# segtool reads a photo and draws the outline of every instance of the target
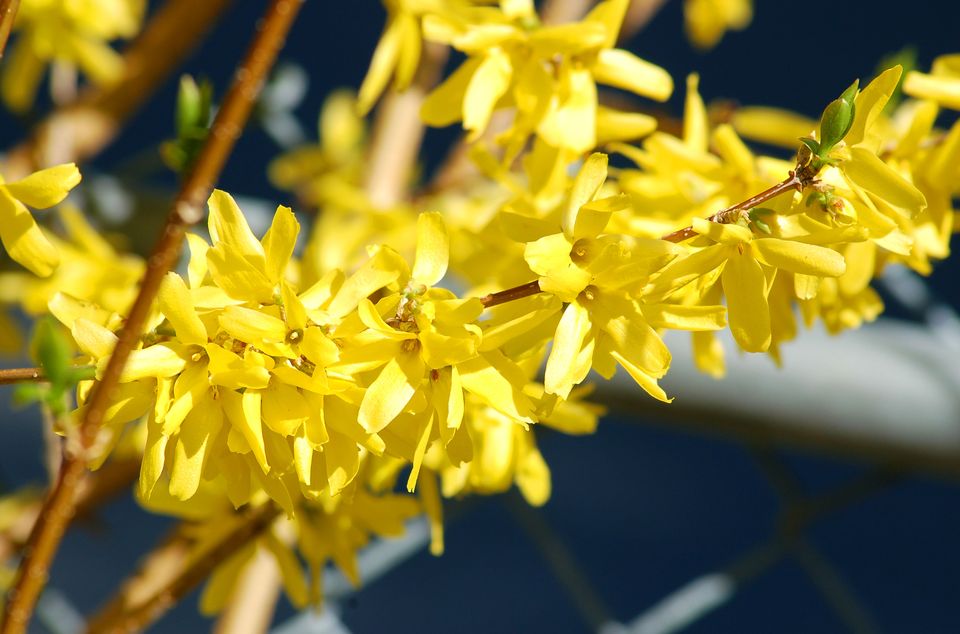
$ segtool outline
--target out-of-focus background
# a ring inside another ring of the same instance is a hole
[[[926,281],[893,271],[880,289],[889,305],[887,316],[908,322],[876,326],[832,340],[817,331],[785,347],[783,371],[765,359],[732,360],[732,378],[727,384],[689,377],[679,351],[677,376],[667,389],[678,398],[668,416],[647,404],[639,390],[609,388],[597,397],[613,405],[594,437],[542,436],[541,449],[553,472],[553,497],[543,509],[531,510],[513,494],[450,505],[445,555],[432,558],[416,538],[374,551],[368,585],[353,593],[334,582],[328,588],[335,599],[323,616],[297,618],[283,601],[275,622],[287,632],[645,632],[960,632],[960,374],[953,369],[960,354],[952,310],[960,305],[959,262],[947,261]],[[700,53],[683,36],[681,0],[671,0],[627,47],[670,71],[681,88],[688,72],[700,72],[703,97],[792,108],[813,117],[856,77],[871,77],[882,57],[912,46],[922,69],[938,54],[956,52],[959,10],[953,3],[837,0],[826,4],[756,0],[754,20],[748,31],[729,33],[713,52]],[[72,610],[91,613],[171,524],[141,511],[128,495],[71,531],[53,570],[46,608],[67,624]],[[308,1],[280,59],[310,78],[294,114],[313,140],[321,101],[333,88],[359,86],[385,18],[379,1]],[[173,192],[174,178],[160,163],[156,146],[171,136],[176,84],[172,79],[84,174],[89,185],[101,175],[149,186],[159,200]],[[211,80],[221,95],[265,2],[246,0],[235,4],[183,70]],[[290,195],[271,188],[265,167],[282,149],[256,124],[244,134],[218,186],[237,194],[290,205]],[[29,410],[6,416],[0,450],[0,487],[11,488],[44,477],[37,411]],[[198,615],[195,594],[157,625],[153,632],[198,631],[211,625]],[[777,400],[777,372],[792,372],[805,387],[784,412]],[[26,123],[0,113],[0,148],[23,137]],[[428,167],[442,158],[450,131],[430,132],[424,156]],[[683,89],[667,107],[680,114]],[[882,440],[870,440],[871,424],[882,430]],[[143,246],[153,238],[146,233],[131,240]]]

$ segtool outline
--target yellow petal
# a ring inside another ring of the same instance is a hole
[[[323,452],[327,473],[329,492],[331,496],[338,495],[355,477],[359,468],[359,450],[357,444],[352,440],[340,434],[331,434],[330,441],[323,446]]]
[[[207,251],[207,262],[210,274],[215,284],[226,292],[229,296],[237,299],[253,301],[260,303],[271,303],[274,295],[274,285],[265,274],[263,269],[255,266],[239,252],[237,248],[225,242],[221,242]]]
[[[262,246],[252,232],[242,212],[231,195],[224,191],[215,189],[208,199],[209,212],[208,225],[209,232],[214,244],[221,243],[229,244],[238,252],[247,257],[256,258],[261,262],[264,254]]]
[[[422,357],[429,368],[437,369],[460,363],[476,356],[480,337],[472,333],[466,331],[456,336],[449,336],[434,329],[429,329],[421,332],[419,337],[422,347]]]
[[[146,424],[147,434],[140,471],[137,493],[141,499],[149,499],[163,472],[167,446],[168,437],[161,433],[161,425],[151,417]]]
[[[69,192],[81,181],[81,175],[75,163],[68,163],[38,171],[23,179],[15,182],[9,183],[4,186],[13,197],[34,208],[45,209],[58,204],[64,200]]]
[[[425,514],[429,520],[431,536],[430,549],[431,554],[438,556],[444,552],[444,538],[442,504],[436,477],[433,471],[427,470],[420,476],[420,494]]]
[[[423,378],[424,365],[418,353],[402,353],[390,360],[367,390],[362,401],[358,420],[369,433],[377,433],[385,427],[401,413],[416,391]]]
[[[566,307],[555,334],[552,348],[546,363],[545,378],[545,388],[548,393],[556,394],[565,399],[569,396],[570,390],[584,379],[590,368],[589,364],[584,367],[576,362],[592,329],[589,311],[577,302],[572,302]]]
[[[733,245],[743,242],[750,242],[753,238],[753,234],[748,228],[738,225],[726,223],[719,223],[700,218],[693,218],[691,226],[695,232],[708,237],[716,242]]]
[[[570,191],[562,220],[562,227],[565,234],[571,239],[575,237],[575,227],[580,208],[592,200],[606,180],[608,164],[608,155],[601,153],[593,153],[585,160],[574,181]]]
[[[338,346],[324,334],[320,328],[311,327],[306,329],[300,344],[300,350],[306,358],[319,367],[326,367],[335,363],[339,358],[340,351]]]
[[[597,82],[627,90],[658,101],[666,101],[671,96],[673,89],[673,81],[669,73],[660,67],[643,60],[628,51],[620,49],[606,49],[600,51],[591,70]]]
[[[219,318],[220,327],[232,336],[242,341],[256,346],[265,343],[281,343],[285,341],[288,333],[286,324],[278,318],[260,311],[238,306],[229,306],[224,308]]]
[[[867,85],[857,96],[855,100],[855,117],[850,129],[844,139],[848,145],[853,146],[865,140],[867,134],[879,116],[899,82],[902,74],[902,67],[898,65],[883,72]]]
[[[482,61],[480,57],[470,57],[442,83],[430,93],[424,101],[420,111],[421,120],[428,125],[436,127],[444,127],[461,120],[463,116],[463,106],[465,93]]]
[[[902,88],[906,94],[919,99],[928,99],[955,110],[960,110],[960,78],[954,77],[941,77],[931,74],[926,74],[911,70],[907,75]]]
[[[207,398],[202,400],[188,415],[180,429],[174,453],[170,482],[170,494],[180,500],[187,500],[195,494],[200,484],[210,445],[222,426],[222,410],[213,399]]]
[[[223,390],[220,395],[225,414],[232,427],[240,432],[251,449],[253,454],[264,473],[268,473],[270,468],[266,458],[266,453],[262,427],[261,410],[262,399],[260,392],[253,390],[248,390],[241,394],[232,390]]]
[[[233,389],[245,388],[260,389],[264,388],[268,385],[270,378],[269,370],[259,365],[254,364],[212,342],[204,346],[210,359],[209,368],[210,375],[209,380],[211,384],[224,386]]]
[[[233,594],[242,574],[256,552],[256,543],[249,543],[239,549],[213,571],[202,592],[199,609],[202,614],[213,617],[225,608]]]
[[[687,256],[674,259],[662,269],[652,282],[644,288],[643,294],[650,297],[652,301],[667,295],[698,278],[714,270],[723,264],[726,258],[727,248],[723,245],[718,244],[694,252]]]
[[[634,365],[621,354],[615,351],[610,354],[628,373],[642,389],[655,398],[663,402],[668,403],[672,402],[672,398],[668,398],[664,390],[658,384],[656,379],[648,374],[640,368]]]
[[[441,215],[435,212],[426,212],[419,215],[417,223],[417,238],[415,258],[411,276],[416,282],[429,286],[433,286],[443,278],[447,270],[449,254],[449,239],[444,221]]]
[[[764,238],[754,241],[753,246],[757,259],[767,265],[797,273],[826,277],[838,277],[844,273],[846,266],[843,256],[835,250],[825,247],[774,238]]]
[[[678,330],[699,331],[706,331],[722,329],[727,325],[725,308],[721,306],[693,306],[662,304],[641,304],[640,308],[644,318],[653,328],[666,328]]]
[[[76,319],[71,327],[71,333],[80,350],[94,359],[106,358],[111,355],[118,340],[117,336],[107,328],[81,317]]]
[[[368,297],[376,291],[393,282],[406,273],[406,264],[396,252],[389,248],[383,247],[378,250],[371,259],[358,269],[355,273],[345,280],[328,307],[327,312],[333,317],[341,317],[353,311],[362,299]],[[308,305],[305,299],[304,304]]]
[[[562,102],[554,101],[552,109],[541,119],[536,131],[548,144],[580,154],[589,151],[597,145],[596,134],[597,126],[596,117],[598,101],[596,83],[592,74],[586,69],[565,69],[562,75],[562,92],[566,97]]]
[[[269,280],[275,284],[282,279],[294,250],[300,229],[298,222],[290,207],[278,206],[270,228],[264,236],[262,243],[266,261],[266,274]]]
[[[770,315],[766,295],[766,280],[761,267],[749,254],[739,254],[729,258],[722,273],[723,290],[727,300],[730,329],[737,343],[747,352],[763,352],[769,347],[771,340]]]
[[[807,117],[785,110],[774,108],[758,106],[747,106],[734,110],[732,124],[736,131],[742,136],[755,141],[772,145],[794,149],[798,146],[798,139],[810,135],[817,125],[816,121]]]
[[[908,217],[914,217],[927,206],[925,197],[917,188],[872,152],[862,147],[853,147],[851,151],[851,159],[843,163],[841,168],[846,176],[869,193],[904,211]]]
[[[624,112],[598,105],[596,112],[596,145],[601,146],[611,142],[620,141],[624,142],[637,140],[654,132],[657,128],[657,119],[644,113]]]
[[[38,276],[46,277],[52,274],[60,262],[60,256],[57,250],[46,237],[24,205],[10,196],[4,187],[0,185],[0,239],[11,258]]]
[[[361,115],[368,113],[385,88],[396,65],[402,36],[402,26],[395,20],[391,20],[385,29],[374,51],[369,68],[359,91],[357,102],[357,106]]]
[[[283,436],[291,436],[310,418],[311,412],[306,400],[298,389],[279,382],[274,382],[261,392],[263,421],[270,429]]]
[[[658,378],[666,374],[672,360],[671,353],[657,333],[644,321],[639,313],[634,312],[633,314],[623,315],[610,320],[603,327],[604,332],[609,335],[614,350],[632,365],[643,370],[645,374]]]
[[[509,56],[501,49],[495,48],[487,52],[467,86],[463,101],[463,128],[471,133],[469,139],[476,139],[486,128],[496,104],[509,88],[512,76],[512,68]]]
[[[414,453],[411,466],[411,470],[407,479],[406,488],[408,492],[413,493],[415,490],[417,481],[424,456],[426,452],[434,425],[434,417],[426,417],[423,427],[417,435],[418,441]]]
[[[173,326],[178,338],[184,343],[203,345],[207,343],[207,332],[202,322],[194,309],[190,293],[181,277],[173,272],[169,272],[164,278],[158,296],[158,301],[160,309]]]
[[[192,289],[199,288],[202,284],[207,273],[207,253],[209,246],[203,238],[195,234],[187,233],[186,237],[190,253],[188,268],[188,280]]]
[[[551,477],[549,467],[537,447],[532,432],[524,430],[517,430],[518,439],[517,446],[518,457],[516,466],[515,481],[521,493],[526,501],[533,506],[542,506],[549,500],[551,493]]]
[[[708,145],[709,121],[708,122],[706,107],[699,93],[699,74],[691,73],[687,78],[687,89],[683,122],[683,140],[692,149],[699,152],[708,152]]]
[[[524,423],[534,423],[534,409],[532,401],[522,392],[522,387],[527,381],[524,371],[498,351],[490,351],[459,365],[460,376],[463,388],[478,397],[488,405],[515,420]]]
[[[305,608],[308,603],[309,595],[303,571],[296,557],[289,547],[280,542],[272,533],[266,532],[260,540],[272,554],[280,571],[284,590],[294,607],[301,609]]]
[[[157,344],[146,348],[132,351],[124,367],[120,380],[122,382],[134,381],[144,378],[173,376],[183,371],[186,362],[182,356],[176,351],[164,344]],[[97,366],[97,375],[101,377],[110,358],[101,358]]]

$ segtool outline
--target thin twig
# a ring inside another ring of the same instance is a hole
[[[280,509],[272,503],[267,503],[251,511],[230,531],[201,553],[190,558],[176,576],[167,584],[138,604],[129,606],[110,619],[95,618],[88,626],[88,632],[101,634],[124,633],[142,631],[161,617],[173,606],[203,581],[216,567],[227,559],[241,547],[257,537],[270,526],[280,513]]]
[[[203,205],[244,127],[264,81],[304,0],[271,0],[244,61],[238,70],[196,161],[174,202],[169,216],[148,263],[139,293],[118,336],[118,341],[100,381],[93,389],[78,429],[80,452],[65,455],[59,477],[32,532],[26,555],[21,563],[12,594],[0,626],[0,634],[22,634],[26,629],[38,596],[46,582],[47,572],[74,510],[74,492],[85,470],[85,450],[93,445],[127,359],[139,340],[162,279],[178,259],[185,230],[203,218]]]
[[[726,208],[708,217],[707,220],[721,224],[735,222],[745,213],[761,204],[789,191],[802,191],[805,186],[809,184],[810,180],[799,175],[799,171],[791,170],[787,179],[748,199]],[[663,236],[662,240],[678,243],[698,235],[691,225]]]
[[[22,368],[4,369],[0,370],[0,385],[4,385],[32,381],[44,381],[45,379],[42,369],[38,367],[32,367],[30,368]]]
[[[27,368],[22,368],[0,369],[0,385],[5,385],[26,382],[41,382],[47,380],[41,367],[29,367]],[[94,370],[96,366],[90,365],[84,365],[71,368],[74,371],[87,370]]]
[[[281,576],[276,560],[267,549],[259,548],[252,560],[243,570],[228,602],[212,630],[212,634],[263,634],[269,630],[275,611],[281,588]]]
[[[0,0],[0,60],[3,59],[5,48],[19,9],[20,0]]]
[[[81,93],[76,101],[54,111],[40,123],[31,137],[8,152],[4,175],[11,180],[22,177],[41,167],[68,162],[80,162],[97,154],[113,140],[125,121],[148,100],[199,42],[233,0],[168,0],[152,16],[144,29],[123,54],[124,72],[120,80],[105,87],[92,86]]]
[[[537,280],[516,287],[489,294],[481,298],[480,301],[486,309],[491,307],[540,293],[542,290],[539,285],[539,281]]]
[[[411,85],[402,93],[390,92],[378,107],[367,163],[365,187],[368,196],[375,207],[382,209],[393,207],[407,196],[407,189],[422,143],[425,127],[420,117],[420,109],[427,95],[437,83],[449,54],[449,47],[428,42],[423,49],[418,70]]]
[[[633,0],[629,5],[626,13],[618,40],[620,42],[627,40],[643,30],[661,10],[668,0]]]

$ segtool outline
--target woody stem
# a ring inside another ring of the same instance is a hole
[[[2,60],[8,39],[17,16],[20,0],[0,0],[0,60]]]
[[[49,568],[74,511],[75,491],[85,473],[87,460],[86,450],[94,444],[128,358],[139,340],[163,278],[178,259],[185,230],[203,218],[203,204],[219,175],[249,117],[264,81],[302,5],[303,0],[271,0],[245,58],[235,74],[234,79],[193,167],[183,183],[151,256],[139,291],[100,382],[92,391],[78,429],[79,452],[65,453],[61,469],[31,534],[25,557],[21,562],[11,596],[0,624],[0,634],[21,634],[26,631],[38,597],[45,585]]]
[[[708,221],[724,224],[736,222],[742,214],[784,193],[791,191],[802,191],[804,187],[812,182],[813,178],[800,169],[790,171],[787,179],[743,201],[719,211],[708,217]],[[691,225],[684,228],[662,236],[663,240],[676,243],[684,241],[697,235]]]

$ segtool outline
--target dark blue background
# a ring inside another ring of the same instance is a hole
[[[735,443],[678,432],[620,413],[605,421],[593,438],[543,437],[542,448],[554,474],[554,496],[543,513],[580,562],[585,573],[618,619],[626,621],[694,577],[722,567],[772,534],[778,501],[745,449]],[[753,25],[747,32],[729,34],[710,55],[694,51],[682,37],[681,1],[669,0],[665,9],[629,46],[644,58],[668,68],[680,86],[687,72],[700,71],[703,96],[789,107],[813,116],[856,77],[869,77],[881,56],[912,44],[925,68],[936,55],[956,50],[959,11],[952,2],[880,2],[865,0],[797,3],[759,0]],[[481,501],[448,526],[447,553],[440,559],[424,553],[361,592],[342,608],[344,621],[355,632],[584,632],[588,630],[559,584],[499,498]],[[903,483],[827,518],[812,531],[813,540],[833,561],[885,632],[960,632],[958,569],[960,565],[960,496],[954,484],[911,477]],[[282,56],[305,66],[313,82],[298,113],[311,132],[324,95],[334,87],[359,85],[385,17],[379,2],[308,0]],[[71,531],[51,579],[80,608],[89,612],[110,593],[124,571],[164,533],[166,521],[144,516],[128,498],[105,508],[100,526]],[[844,627],[794,563],[785,562],[746,587],[736,599],[690,628],[690,632],[836,632]],[[240,0],[186,66],[184,71],[212,78],[221,95],[265,1]],[[175,84],[169,81],[115,144],[93,163],[105,173],[150,154],[160,141],[170,136]],[[265,165],[279,150],[261,130],[251,128],[243,137],[218,186],[233,192],[292,203],[287,194],[273,190],[265,178]],[[42,477],[34,411],[5,422],[13,432],[0,446],[1,474],[8,485]],[[820,491],[865,469],[799,454],[788,459],[806,483]],[[194,596],[155,628],[158,633],[200,628]],[[934,275],[931,282],[943,298],[957,306],[953,283],[956,264],[946,263]],[[0,114],[0,147],[21,137],[23,130],[14,120]],[[444,134],[430,134],[427,158],[440,156]],[[154,182],[172,186],[173,179],[157,171]],[[670,104],[679,112],[681,91]]]

